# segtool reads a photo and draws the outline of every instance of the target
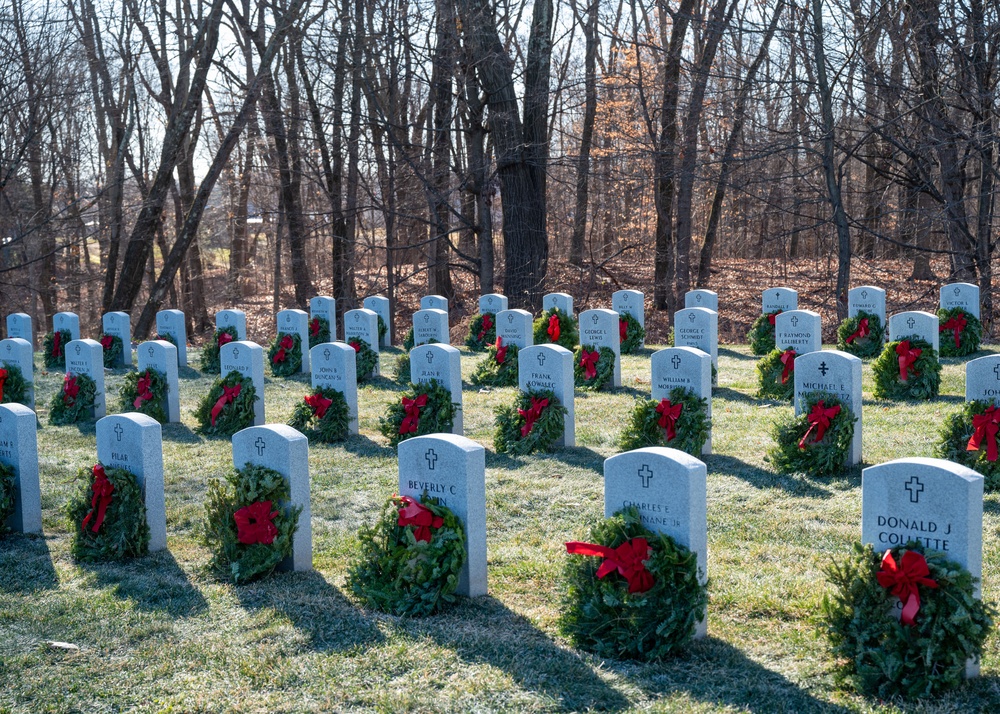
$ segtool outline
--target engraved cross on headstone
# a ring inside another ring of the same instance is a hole
[[[1000,381],[1000,364],[996,364],[994,368],[994,372],[998,381]]]
[[[428,363],[428,364],[432,364],[433,360],[434,357],[433,352],[429,351],[427,352],[426,353],[426,359]]]
[[[954,294],[957,298],[960,294],[961,290],[959,287],[955,287],[953,293],[954,291]]]
[[[595,314],[592,317],[592,321],[595,326],[598,324],[599,320],[599,315]]]
[[[491,296],[487,298],[487,302],[491,307],[495,299]]]
[[[696,302],[701,302],[702,300],[702,295],[701,293],[697,293],[695,297]]]
[[[331,355],[331,352],[329,348],[325,348],[323,352],[323,355],[325,360],[329,360]]]
[[[436,462],[438,459],[438,457],[433,449],[428,449],[425,455],[425,458],[428,464],[428,470],[434,470]]]
[[[793,316],[790,321],[793,327],[797,327],[799,320],[797,316]]]
[[[258,456],[262,456],[265,449],[266,443],[262,437],[258,437],[254,444],[258,452]]]
[[[426,324],[428,322],[430,318],[429,314],[424,313],[423,320]]]
[[[862,290],[861,295],[862,299],[867,299],[867,290]]]
[[[676,354],[671,358],[671,362],[675,370],[679,369],[681,362],[681,358]]]
[[[694,313],[690,313],[688,317],[689,321],[689,322],[693,323],[696,319],[696,315]]]
[[[75,347],[75,351],[78,357],[80,355],[81,351],[81,345],[77,344]]]
[[[544,352],[539,352],[537,356],[537,359],[540,366],[543,366],[546,358]]]
[[[358,313],[354,313],[354,320],[356,323],[358,322],[360,318],[360,314]]]
[[[649,488],[650,484],[650,481],[654,474],[650,467],[648,465],[644,464],[637,473],[641,480],[643,488]]]
[[[924,485],[923,485],[916,475],[910,477],[909,481],[905,484],[904,488],[910,493],[910,503],[919,503],[919,496],[925,489]]]
[[[915,322],[914,318],[910,317],[907,321],[907,325],[909,329],[913,329]]]
[[[239,348],[237,347],[235,347],[233,351],[233,355],[235,359],[238,359],[239,357]]]
[[[818,369],[823,376],[825,377],[826,373],[829,371],[829,367],[827,365],[825,361],[821,362]]]
[[[154,349],[152,345],[151,345],[147,348],[147,352],[150,358],[154,357]]]
[[[124,431],[120,423],[117,423],[115,426],[114,431],[116,435],[117,441],[121,442]]]
[[[509,325],[510,324],[512,324],[514,320],[515,316],[512,312],[510,315],[509,313],[507,317]]]

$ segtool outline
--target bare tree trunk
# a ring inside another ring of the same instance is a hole
[[[451,159],[451,144],[450,133],[453,115],[453,96],[452,83],[455,60],[455,20],[453,0],[437,0],[436,46],[432,62],[431,90],[433,98],[433,132],[429,142],[431,151],[432,175],[430,191],[431,197],[432,236],[428,248],[429,261],[428,286],[431,292],[443,295],[450,300],[454,297],[448,262],[449,258]]]
[[[591,0],[587,10],[587,17],[584,26],[585,48],[584,87],[585,103],[576,178],[576,197],[571,238],[569,259],[571,264],[579,266],[583,264],[589,202],[590,159],[597,108],[596,66],[598,44],[597,27],[600,4],[599,0]]]

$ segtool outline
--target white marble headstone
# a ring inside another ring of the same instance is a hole
[[[638,509],[642,524],[651,531],[667,535],[696,554],[699,580],[704,584],[708,579],[707,516],[707,469],[703,462],[679,450],[662,447],[646,447],[610,457],[604,461],[605,516],[610,517],[629,506]],[[696,631],[696,638],[704,637],[707,632],[707,620],[703,612]]]
[[[156,318],[157,333],[161,336],[170,336],[176,341],[177,357],[177,367],[184,367],[188,366],[187,355],[187,341],[185,316],[182,311],[174,309],[158,311]]]
[[[447,299],[439,294],[423,296],[420,301],[420,309],[436,309],[441,310],[447,313],[449,308]]]
[[[619,321],[619,314],[613,310],[601,309],[592,309],[580,313],[579,326],[581,345],[589,345],[599,350],[602,346],[612,350],[615,354],[613,377],[611,386],[617,388],[621,386],[621,367]]]
[[[781,350],[794,349],[797,355],[801,355],[822,350],[821,316],[815,312],[807,310],[790,310],[777,315],[775,319],[775,342],[776,348]]]
[[[939,353],[939,320],[937,315],[922,311],[908,311],[891,315],[888,320],[889,334],[889,341],[898,341],[915,338],[921,339],[931,344],[935,351]]]
[[[551,390],[560,404],[569,412],[565,415],[563,436],[554,442],[555,446],[575,447],[575,411],[574,354],[560,345],[545,344],[531,346],[518,351],[518,374],[519,390],[525,392],[532,390]]]
[[[705,308],[686,308],[676,312],[674,319],[674,346],[685,346],[697,348],[710,355],[714,366],[718,369],[718,312]]]
[[[354,339],[360,340],[368,345],[376,354],[380,353],[378,334],[378,315],[374,311],[364,308],[348,311],[344,316],[344,332],[345,342],[349,342]],[[372,373],[376,375],[380,374],[379,363],[377,359]],[[370,375],[359,375],[364,378]]]
[[[951,309],[959,307],[979,319],[980,315],[980,287],[970,283],[953,283],[940,287],[940,307],[944,309]]]
[[[873,286],[867,285],[851,289],[848,293],[848,317],[855,317],[861,311],[877,315],[884,327],[886,323],[886,293],[884,289]]]
[[[612,293],[612,309],[620,315],[629,314],[639,323],[641,327],[645,328],[645,322],[644,317],[645,313],[644,296],[642,292],[634,290],[620,290]],[[646,342],[644,340],[640,343],[643,348]],[[685,305],[690,308],[693,305]]]
[[[13,468],[15,481],[14,496],[14,511],[5,524],[13,531],[27,533],[42,533],[41,500],[39,478],[37,440],[37,418],[35,412],[26,406],[16,404],[0,404],[0,462]]]
[[[780,310],[784,312],[798,309],[798,294],[796,290],[786,287],[777,287],[764,290],[762,294],[762,313],[765,314]]]
[[[138,371],[141,375],[148,369],[156,370],[164,375],[167,386],[166,402],[165,409],[169,423],[180,423],[179,388],[176,346],[164,340],[152,340],[140,344],[137,349],[138,359]]]
[[[285,334],[298,335],[300,339],[302,356],[302,362],[300,373],[306,374],[310,372],[309,349],[309,316],[305,311],[298,309],[287,309],[279,311],[276,315],[276,331],[279,336]]]
[[[91,378],[95,384],[94,408],[89,416],[95,420],[100,419],[106,415],[106,397],[102,346],[98,341],[91,339],[72,340],[65,348],[66,366],[66,373],[70,375],[85,375]]]
[[[685,308],[698,307],[703,307],[718,312],[718,296],[716,292],[705,289],[696,289],[688,291],[685,295]]]
[[[850,409],[856,418],[851,449],[846,462],[847,467],[862,462],[862,360],[857,357],[838,350],[810,352],[796,357],[794,364],[794,405],[796,416],[803,413],[803,398],[811,392],[820,391],[832,393],[842,401],[846,408]]]
[[[1000,405],[1000,355],[990,355],[971,360],[966,363],[965,398],[967,402],[974,401],[990,402],[996,405]]]
[[[711,420],[712,414],[712,388],[711,373],[712,361],[710,355],[697,348],[682,346],[658,350],[651,356],[651,398],[657,402],[669,396],[672,389],[682,387],[690,390],[698,397],[706,400],[706,414]],[[703,455],[712,454],[712,435],[710,430],[702,451]]]
[[[414,336],[414,346],[418,346],[434,340],[442,344],[449,344],[450,338],[448,323],[448,315],[445,311],[438,309],[421,309],[413,314],[412,320]]]
[[[350,422],[348,429],[350,434],[358,434],[358,405],[356,363],[356,351],[346,343],[332,342],[318,345],[310,349],[312,366],[311,383],[313,388],[335,389],[343,394],[347,403]]]
[[[149,552],[157,552],[167,548],[161,425],[154,419],[142,413],[127,413],[103,417],[96,424],[97,460],[106,467],[123,468],[135,475],[143,494],[147,521],[150,531]]]
[[[280,505],[286,509],[302,507],[293,538],[292,555],[278,565],[277,570],[306,571],[312,570],[312,541],[310,495],[310,482],[307,438],[292,427],[282,424],[270,424],[245,428],[232,437],[233,464],[239,470],[250,464],[266,467],[278,472],[287,479],[290,489],[290,501]]]
[[[574,317],[573,304],[573,297],[566,293],[547,293],[543,298],[543,311],[546,311],[554,307],[558,308],[567,316],[571,318]]]
[[[23,338],[8,338],[0,341],[0,368],[4,368],[8,365],[17,365],[26,384],[27,390],[25,397],[25,405],[33,409],[35,405],[34,386],[33,354],[31,344]]]
[[[124,368],[132,366],[132,352],[130,319],[128,313],[118,311],[104,314],[102,318],[102,328],[104,334],[120,337],[122,344],[122,351],[114,367]]]
[[[8,338],[20,338],[29,342],[33,349],[34,342],[31,316],[25,313],[18,312],[9,314],[6,319],[7,335]]]
[[[53,327],[54,331],[61,331],[65,330],[70,332],[72,341],[80,339],[80,322],[77,314],[70,312],[58,312],[53,317]]]
[[[389,301],[386,297],[380,296],[370,296],[364,299],[363,306],[377,313],[382,319],[386,327],[386,332],[381,341],[380,347],[389,347],[392,343]]]
[[[463,405],[461,371],[461,356],[459,350],[451,345],[433,344],[425,344],[414,347],[409,353],[411,380],[416,385],[436,380],[450,392],[452,401],[456,409],[453,423],[452,434],[463,435]]]
[[[334,341],[338,333],[337,328],[337,321],[336,302],[334,298],[327,296],[317,296],[310,299],[310,313],[309,315],[310,321],[314,318],[322,318],[327,320],[329,324],[330,334],[330,341]]]
[[[460,575],[457,593],[471,598],[487,594],[487,557],[485,491],[485,449],[480,445],[462,436],[450,434],[435,434],[411,438],[400,442],[398,449],[399,494],[421,500],[425,495],[436,498],[462,521],[465,530],[467,558]]]
[[[264,356],[262,347],[251,341],[232,341],[220,347],[220,374],[223,379],[232,371],[238,371],[243,377],[251,380],[256,392],[256,397],[254,405],[254,426],[265,424],[264,399],[265,388],[263,363]]]
[[[217,312],[215,317],[216,331],[228,327],[234,327],[237,333],[237,341],[245,341],[247,338],[247,328],[246,315],[242,310],[232,309],[225,309]]]
[[[497,337],[502,339],[502,345],[516,345],[520,349],[533,345],[533,319],[530,312],[520,309],[510,309],[498,313],[495,320]]]
[[[479,314],[491,313],[495,314],[508,309],[508,298],[503,295],[495,293],[482,295],[479,300]]]

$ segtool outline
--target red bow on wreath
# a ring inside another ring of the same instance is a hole
[[[415,433],[418,429],[419,418],[421,408],[425,406],[428,398],[426,393],[414,399],[403,397],[402,402],[405,415],[399,428],[399,434]]]
[[[279,349],[272,358],[272,364],[277,364],[281,362],[284,362],[287,356],[287,351],[293,347],[294,342],[291,336],[286,334],[282,338],[279,344]],[[356,352],[359,348],[355,347]]]
[[[905,551],[898,566],[892,555],[891,550],[887,550],[883,557],[880,571],[877,575],[877,580],[882,587],[890,590],[890,594],[898,598],[903,604],[901,622],[906,625],[913,625],[920,608],[920,599],[917,584],[934,589],[939,587],[935,580],[928,578],[930,572],[925,558],[922,554],[912,551]]]
[[[896,350],[898,358],[900,382],[908,382],[908,372],[922,353],[922,349],[918,348],[911,348],[909,340],[903,340],[897,345]],[[913,369],[914,376],[919,376],[919,372]]]
[[[217,343],[220,348],[229,342],[233,341],[233,337],[229,333],[225,332],[220,332]]]
[[[408,496],[403,496],[400,500],[402,504],[398,510],[398,519],[397,523],[400,527],[415,526],[414,534],[415,540],[429,543],[432,537],[431,528],[437,529],[443,527],[443,517],[435,516],[430,509]]]
[[[781,381],[782,385],[786,383],[790,375],[794,370],[794,362],[796,355],[796,351],[790,348],[783,352],[780,358],[780,361],[783,366]]]
[[[983,414],[973,416],[972,421],[974,432],[967,444],[967,451],[978,451],[984,438],[987,442],[987,460],[994,463],[998,457],[997,434],[1000,429],[1000,410],[991,404]]]
[[[79,386],[76,378],[67,373],[64,378],[62,396],[64,404],[71,405],[74,403],[79,391]]]
[[[481,341],[483,340],[488,330],[492,328],[494,324],[489,314],[484,314],[481,324],[481,328],[478,334],[478,340]]]
[[[531,406],[526,410],[518,409],[519,415],[525,419],[525,423],[521,429],[521,436],[526,437],[532,431],[534,423],[539,419],[543,410],[548,406],[549,402],[548,398],[541,398],[531,397]]]
[[[502,342],[502,338],[498,336],[495,343],[496,353],[495,359],[497,364],[501,365],[505,363],[508,346],[503,346]]]
[[[683,403],[671,404],[668,398],[663,398],[656,408],[656,412],[661,415],[658,421],[658,425],[665,430],[667,442],[673,440],[676,436],[676,422],[682,412],[683,407]]]
[[[242,385],[238,384],[233,387],[223,387],[223,393],[211,410],[211,425],[215,426],[217,417],[225,406],[230,403],[234,402],[241,392]]]
[[[306,404],[312,408],[314,416],[319,419],[323,418],[332,404],[332,400],[326,398],[321,394],[314,394],[305,397],[304,400]]]
[[[799,449],[805,449],[807,440],[815,428],[816,432],[812,443],[818,443],[824,438],[826,430],[830,427],[832,420],[840,413],[841,409],[840,405],[836,405],[832,407],[826,407],[824,401],[820,399],[812,408],[810,412],[807,416],[807,420],[810,425],[807,431],[799,442]]]
[[[94,479],[92,483],[92,498],[91,509],[82,522],[82,530],[86,530],[88,523],[97,515],[91,530],[96,534],[105,520],[106,511],[111,502],[114,486],[108,479],[102,464],[96,464],[93,468],[92,472]]]
[[[152,400],[154,395],[151,391],[151,377],[148,369],[143,376],[138,379],[137,386],[138,395],[133,404],[134,408],[137,409],[141,408],[143,402],[146,401]]]
[[[652,551],[645,538],[634,538],[613,549],[602,545],[574,541],[566,543],[567,553],[601,557],[605,559],[596,574],[600,579],[617,570],[627,580],[629,593],[642,593],[652,588],[654,584],[653,576],[646,568],[644,562],[651,557]]]
[[[551,341],[556,342],[560,339],[561,331],[560,324],[558,315],[550,315],[547,333]]]
[[[52,356],[57,357],[61,356],[61,332],[57,330],[54,333],[53,339]]]
[[[113,344],[113,336],[109,335],[103,335],[100,341],[102,347],[105,351],[110,350]]]
[[[8,376],[8,370],[4,369],[0,369],[0,404],[3,400],[3,390],[5,382]]]
[[[624,342],[627,336],[628,324],[626,320],[619,320],[619,329],[620,343]]]
[[[846,340],[847,345],[852,343],[857,339],[864,338],[870,335],[869,321],[868,318],[862,318],[859,322],[857,330],[850,335]]]
[[[956,350],[960,348],[960,337],[962,332],[968,323],[964,316],[960,314],[949,318],[944,324],[939,327],[939,332],[943,332],[947,330],[953,330],[954,341]]]
[[[319,335],[320,329],[320,323],[318,317],[314,317],[311,321],[309,327],[310,336],[314,337]]]
[[[592,379],[596,376],[597,372],[596,366],[600,356],[599,351],[588,351],[583,348],[580,362],[580,366],[583,367],[586,379]]]
[[[237,533],[239,542],[246,545],[251,545],[256,543],[271,544],[279,532],[272,520],[278,515],[278,511],[271,511],[272,501],[259,501],[235,511],[233,518],[237,527]]]
[[[347,343],[353,348],[356,353],[360,353],[361,347],[360,340],[354,339]]]
[[[781,314],[782,310],[778,310],[773,313],[768,315],[768,320],[771,327],[774,327],[776,323],[775,319],[777,314]]]

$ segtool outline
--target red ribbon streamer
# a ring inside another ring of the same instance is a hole
[[[795,350],[790,348],[783,353],[780,358],[780,361],[783,366],[781,381],[782,385],[786,383],[790,375],[794,370],[794,360],[796,356]]]
[[[236,524],[239,543],[250,545],[257,543],[271,544],[279,532],[272,520],[278,515],[278,511],[271,511],[272,501],[258,501],[235,512],[233,517]]]
[[[5,382],[8,376],[8,371],[5,369],[0,369],[0,403],[4,402],[3,401],[3,390]]]
[[[332,404],[332,400],[326,398],[321,394],[315,394],[304,397],[304,400],[306,404],[312,408],[314,416],[320,419],[324,417],[327,411]]]
[[[628,323],[624,320],[619,320],[619,329],[620,343],[624,342],[627,336],[627,327]]]
[[[320,329],[320,323],[318,317],[314,317],[311,321],[309,326],[310,336],[318,336]]]
[[[898,358],[900,382],[908,382],[908,372],[922,353],[922,349],[918,348],[911,349],[909,340],[903,340],[897,345],[896,350]],[[919,376],[919,372],[914,369],[913,372],[914,376]]]
[[[518,409],[519,415],[525,419],[525,423],[521,429],[521,436],[525,437],[532,431],[534,423],[539,419],[543,411],[549,404],[549,400],[545,398],[540,399],[532,396],[530,408],[526,410]]]
[[[781,314],[782,310],[778,310],[773,313],[768,315],[768,319],[770,326],[774,327],[776,323],[775,319],[777,314]]]
[[[883,556],[880,571],[877,575],[878,582],[883,588],[890,589],[890,594],[898,598],[903,604],[901,622],[906,625],[913,625],[920,608],[920,599],[917,584],[934,589],[939,587],[935,580],[928,578],[930,572],[925,558],[922,554],[912,551],[905,551],[898,566],[888,549]]]
[[[824,437],[826,429],[830,427],[832,419],[836,417],[841,411],[840,405],[836,405],[832,407],[826,407],[824,401],[820,399],[812,408],[807,418],[810,425],[807,431],[799,442],[799,448],[802,449],[806,448],[807,440],[815,428],[816,433],[812,443],[819,443]]]
[[[93,468],[92,472],[94,479],[92,483],[92,500],[91,509],[82,522],[82,530],[86,530],[88,523],[97,515],[91,530],[96,534],[105,520],[106,511],[111,502],[114,486],[108,479],[102,464],[96,464]]]
[[[223,393],[212,408],[211,415],[211,425],[215,426],[217,417],[226,405],[233,402],[240,394],[242,385],[238,384],[233,387],[223,387]]]
[[[413,433],[418,430],[419,418],[421,408],[425,406],[428,398],[427,394],[423,394],[414,399],[403,397],[402,402],[405,414],[403,419],[399,428],[399,434]]]
[[[496,357],[495,357],[497,364],[501,365],[505,363],[508,346],[502,346],[502,338],[498,336],[495,343],[496,351]]]
[[[939,332],[943,332],[950,329],[953,331],[955,346],[956,350],[960,348],[960,337],[962,332],[967,325],[967,320],[961,315],[956,315],[948,320],[939,328]]]
[[[492,328],[494,324],[489,314],[484,314],[483,319],[481,324],[481,328],[478,334],[478,340],[481,341],[483,340],[488,330]]]
[[[556,342],[560,339],[561,331],[558,315],[550,315],[549,324],[547,330],[549,337],[552,342]]]
[[[79,391],[79,386],[76,378],[67,373],[64,378],[64,383],[62,393],[63,402],[67,405],[71,405],[74,403]]]
[[[153,395],[151,391],[151,377],[148,369],[143,376],[139,378],[137,385],[138,396],[134,401],[134,408],[139,409],[144,401],[148,401],[153,399]]]
[[[645,538],[634,538],[613,549],[600,545],[574,541],[566,543],[567,553],[605,558],[596,574],[600,579],[617,570],[627,580],[629,593],[640,593],[648,591],[655,583],[652,575],[646,568],[644,562],[651,557],[652,552]]]
[[[282,338],[279,344],[279,349],[272,358],[272,363],[275,364],[285,361],[287,355],[287,351],[291,349],[294,345],[294,342],[291,336],[286,334]]]
[[[53,356],[57,357],[61,355],[61,332],[57,330],[54,333],[52,352]]]
[[[997,433],[1000,429],[1000,410],[992,405],[987,408],[983,414],[973,416],[972,423],[975,430],[967,444],[967,451],[978,451],[984,438],[987,442],[987,460],[994,463],[998,457]]]
[[[229,333],[225,332],[220,332],[217,342],[219,347],[223,346],[229,342],[233,341],[233,337]]]
[[[397,525],[402,526],[415,526],[414,536],[417,541],[430,542],[432,537],[431,528],[437,529],[443,527],[443,517],[435,516],[431,510],[422,504],[408,496],[404,496],[400,499],[402,503],[398,510],[398,518]]]
[[[665,430],[667,442],[673,440],[676,436],[676,422],[682,412],[683,407],[683,403],[671,404],[668,398],[663,398],[656,408],[656,412],[661,415],[658,421],[658,425]]]
[[[846,340],[846,344],[851,344],[857,339],[863,338],[867,337],[870,333],[869,321],[868,318],[862,318],[859,322],[858,329],[849,336]]]
[[[580,364],[584,369],[586,379],[592,379],[596,376],[597,372],[596,366],[600,355],[599,351],[588,352],[586,349],[582,349],[582,352]]]

